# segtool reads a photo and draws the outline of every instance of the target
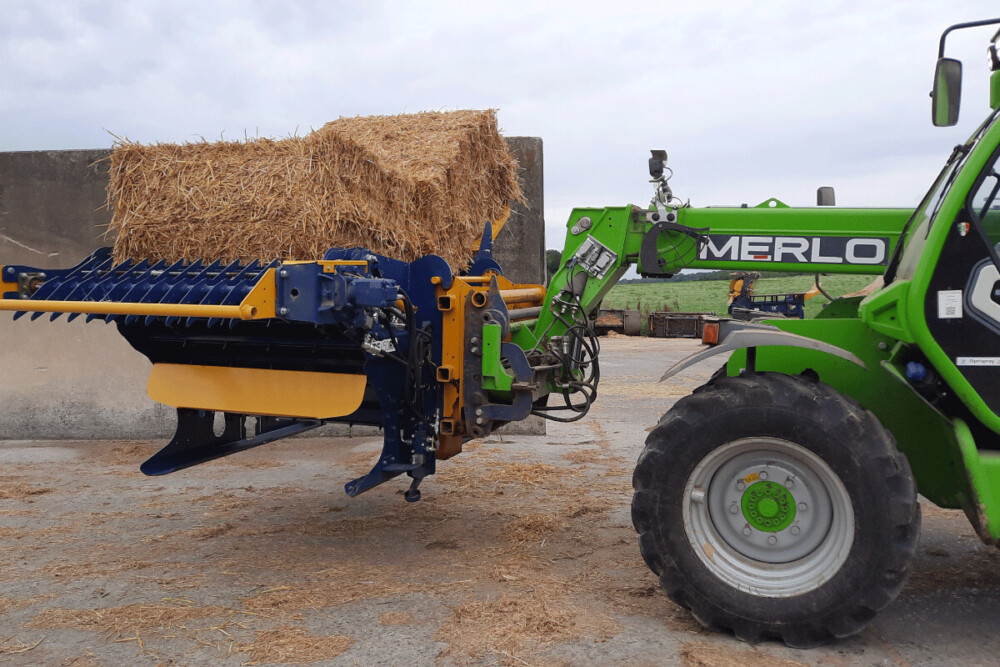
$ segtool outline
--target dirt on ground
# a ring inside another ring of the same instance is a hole
[[[691,341],[616,338],[603,344],[601,395],[591,416],[574,424],[550,425],[547,436],[495,436],[471,444],[424,483],[421,502],[403,502],[404,480],[396,480],[349,500],[342,484],[366,472],[381,451],[378,437],[291,439],[160,478],[144,477],[137,468],[160,442],[6,442],[0,450],[0,665],[314,664],[573,665],[583,664],[770,665],[915,664],[958,655],[972,664],[996,655],[1000,642],[983,623],[1000,612],[997,551],[979,544],[960,513],[932,508],[925,515],[925,535],[905,594],[861,636],[813,651],[795,651],[771,642],[753,647],[702,629],[687,612],[668,600],[639,555],[630,519],[631,470],[650,426],[672,402],[706,380],[717,364],[709,363],[666,385],[656,381],[664,369],[697,346]],[[946,616],[939,607],[943,600],[962,611]]]

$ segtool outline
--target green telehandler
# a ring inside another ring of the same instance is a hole
[[[989,44],[991,113],[965,144],[956,147],[924,199],[906,222],[884,271],[884,287],[867,296],[836,300],[814,320],[773,320],[766,325],[812,341],[818,346],[767,344],[767,332],[723,320],[709,333],[713,346],[676,365],[663,378],[715,353],[734,350],[723,371],[667,412],[649,436],[635,470],[632,514],[644,558],[670,596],[706,626],[727,629],[747,642],[776,637],[793,646],[810,646],[858,632],[900,592],[920,531],[919,493],[942,508],[962,508],[985,544],[1000,543],[1000,202],[1000,63],[996,32]],[[1000,19],[953,25],[942,34],[932,93],[933,124],[944,127],[957,123],[961,82],[961,62],[944,57],[945,38],[952,30],[1000,24]]]

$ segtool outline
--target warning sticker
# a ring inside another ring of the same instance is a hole
[[[963,318],[962,297],[962,290],[942,290],[938,292],[938,319]]]
[[[1000,367],[1000,357],[957,357],[956,362],[956,366],[993,366]]]
[[[749,474],[744,477],[744,482],[747,484],[757,481],[759,477],[758,473],[754,472]]]

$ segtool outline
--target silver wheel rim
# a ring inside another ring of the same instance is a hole
[[[848,492],[839,478],[824,461],[808,449],[784,439],[762,437],[736,440],[715,449],[698,464],[687,481],[683,502],[684,529],[694,551],[709,571],[732,587],[751,594],[766,597],[791,597],[815,590],[832,578],[845,562],[852,546],[854,533],[854,511]],[[747,515],[743,500],[753,485],[758,491],[765,486],[781,499],[794,498],[794,517],[787,526],[761,527],[762,518]]]

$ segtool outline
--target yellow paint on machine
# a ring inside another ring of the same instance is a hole
[[[365,375],[158,363],[154,364],[148,383],[148,394],[155,401],[175,407],[229,412],[256,415],[319,419],[349,415],[360,407],[366,387]]]

